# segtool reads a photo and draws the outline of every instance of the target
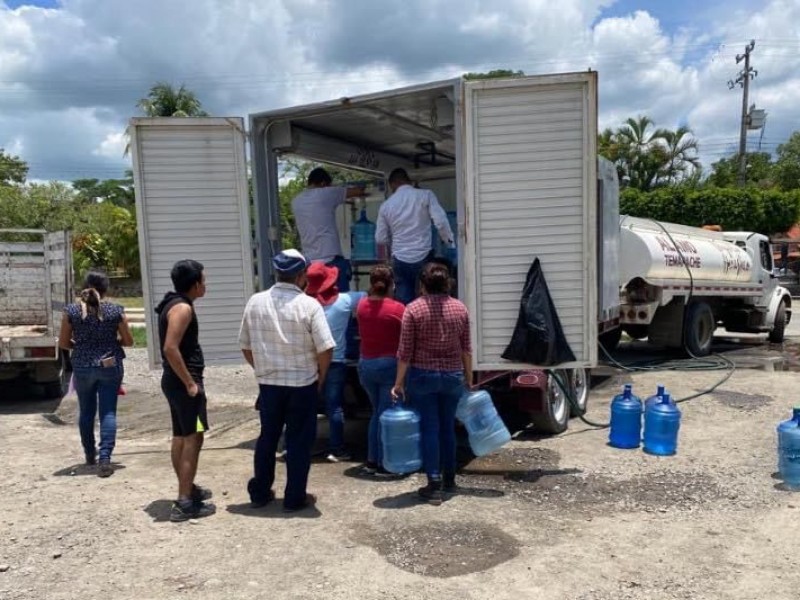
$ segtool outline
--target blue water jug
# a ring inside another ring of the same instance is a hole
[[[661,397],[666,393],[665,386],[662,384],[657,384],[657,389],[656,394],[650,397],[645,400],[645,404],[644,406],[646,411],[648,407],[660,401]]]
[[[476,456],[483,456],[497,450],[511,440],[511,434],[498,414],[491,397],[485,390],[471,392],[465,392],[460,399],[456,411],[456,416],[464,425],[468,432],[471,449]]]
[[[677,450],[678,433],[680,427],[681,413],[669,394],[665,393],[659,402],[653,404],[645,411],[644,428],[644,448],[645,452],[656,455],[674,455]]]
[[[611,416],[609,438],[609,445],[616,448],[627,449],[638,448],[641,441],[642,405],[641,400],[632,393],[632,384],[626,384],[622,392],[613,399],[611,405]]]
[[[366,210],[362,208],[359,219],[351,226],[351,244],[352,248],[351,257],[352,260],[376,260],[375,224],[367,219]]]
[[[800,489],[800,406],[794,408],[792,418],[779,424],[777,428],[778,438],[778,467],[779,473],[785,484],[792,489]]]
[[[421,448],[420,417],[415,411],[396,405],[382,412],[380,418],[381,436],[383,451],[383,467],[389,472],[403,474],[419,471],[422,467]]]

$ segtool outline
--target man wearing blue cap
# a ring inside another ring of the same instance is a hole
[[[272,488],[275,475],[275,453],[285,425],[287,479],[283,504],[285,512],[293,512],[313,505],[317,499],[306,491],[312,450],[316,437],[316,409],[320,390],[324,383],[336,345],[320,303],[303,293],[307,280],[306,271],[309,263],[296,249],[288,249],[276,255],[272,260],[277,282],[274,286],[251,297],[245,309],[239,339],[244,357],[253,368],[259,385],[259,405],[261,428],[254,455],[254,476],[247,485],[252,505],[257,508],[266,505],[275,497]]]

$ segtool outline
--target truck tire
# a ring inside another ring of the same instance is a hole
[[[684,322],[684,345],[690,354],[699,357],[710,354],[715,328],[715,321],[712,309],[706,302],[693,302],[687,307]]]
[[[560,385],[556,382],[553,372],[547,372],[547,386],[545,392],[544,404],[541,411],[532,415],[532,423],[537,430],[549,434],[558,434],[563,432],[567,429],[570,414],[569,403]],[[559,370],[554,373],[568,390],[570,386],[570,379],[567,371]]]
[[[776,312],[773,327],[769,334],[769,342],[779,344],[784,343],[786,322],[786,301],[782,300]]]
[[[588,369],[578,368],[569,371],[570,381],[570,388],[575,404],[570,403],[570,416],[576,417],[585,413],[587,408],[590,384],[590,375]]]

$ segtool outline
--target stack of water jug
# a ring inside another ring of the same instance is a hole
[[[643,441],[644,451],[650,454],[666,456],[676,454],[681,415],[680,410],[662,385],[658,385],[656,394],[645,401],[644,406],[639,398],[634,395],[630,384],[626,384],[622,392],[613,399],[611,406],[611,417],[609,443],[612,447],[627,449],[638,448]],[[642,420],[644,420],[644,433],[642,436]]]
[[[415,410],[396,404],[382,413],[380,418],[383,453],[383,467],[390,472],[400,474],[416,472],[422,467],[421,450],[420,418]],[[457,407],[456,417],[463,423],[468,433],[470,445],[476,456],[483,456],[498,449],[510,441],[511,436],[497,412],[490,395],[484,390],[465,393],[461,398]]]
[[[778,440],[778,471],[786,487],[792,490],[800,490],[800,405],[793,408],[792,418],[779,424],[777,428]]]

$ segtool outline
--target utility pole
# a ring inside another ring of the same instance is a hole
[[[746,154],[747,132],[749,123],[748,108],[749,82],[757,76],[758,72],[750,66],[750,55],[755,45],[755,41],[753,39],[745,48],[745,52],[736,56],[736,63],[739,64],[743,59],[745,63],[743,70],[739,74],[735,81],[731,80],[727,83],[730,90],[737,85],[741,86],[743,90],[739,152],[739,159],[738,180],[739,186],[744,187],[746,180]]]

